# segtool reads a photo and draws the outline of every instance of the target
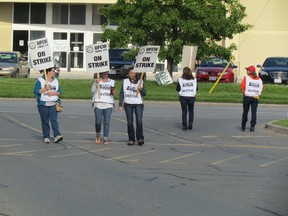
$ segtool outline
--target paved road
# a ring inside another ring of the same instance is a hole
[[[59,121],[64,140],[61,144],[43,144],[40,129],[40,120],[33,100],[10,100],[0,99],[0,215],[19,216],[79,216],[112,215],[125,216],[129,215],[142,216],[187,216],[284,216],[288,215],[288,153],[287,134],[278,134],[264,128],[265,123],[275,119],[287,119],[287,106],[260,105],[258,113],[258,122],[255,133],[240,131],[241,104],[222,104],[196,103],[194,130],[185,132],[181,130],[179,102],[145,102],[144,123],[145,146],[127,147],[126,125],[124,113],[114,112],[111,121],[111,139],[108,146],[94,144],[94,117],[89,101],[64,101],[64,112],[60,114]]]

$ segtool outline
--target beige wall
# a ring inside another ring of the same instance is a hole
[[[12,44],[12,13],[12,3],[0,3],[0,33],[1,37],[0,44],[0,50],[3,51],[7,51],[11,50]]]
[[[241,3],[246,7],[246,11],[245,11],[248,16],[245,18],[244,23],[248,23],[254,26],[244,33],[239,35],[234,38],[238,45],[238,52],[236,52],[236,60],[238,64],[240,72],[240,77],[243,77],[246,72],[243,68],[247,66],[252,65],[262,64],[266,57],[271,56],[288,56],[288,12],[288,0],[241,0]]]

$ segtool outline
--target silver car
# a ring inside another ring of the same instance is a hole
[[[2,76],[9,77],[22,77],[29,78],[30,76],[30,70],[28,62],[26,58],[19,52],[16,52],[9,51],[5,52],[0,52],[0,77],[4,77]]]

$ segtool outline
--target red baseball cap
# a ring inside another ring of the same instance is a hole
[[[256,71],[255,67],[251,65],[251,66],[244,68],[250,71],[255,73]]]

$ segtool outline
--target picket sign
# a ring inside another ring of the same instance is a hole
[[[48,86],[48,81],[46,71],[47,68],[51,68],[55,66],[54,65],[53,58],[50,51],[49,44],[47,38],[40,38],[40,39],[28,41],[28,43],[29,53],[32,64],[33,69],[37,70],[39,71],[44,70],[45,80],[46,78],[46,83]]]
[[[170,74],[167,69],[165,69],[161,71],[155,75],[155,79],[158,85],[168,85],[174,82],[173,81],[173,80]]]
[[[88,73],[97,73],[97,79],[99,79],[99,73],[104,72],[106,72],[110,70],[109,61],[109,46],[107,42],[103,43],[99,43],[91,45],[89,45],[85,47],[86,62],[86,68]],[[98,97],[100,98],[100,81],[97,86]]]
[[[142,84],[143,76],[144,76],[144,72],[149,73],[153,73],[155,69],[159,51],[160,50],[160,46],[156,46],[150,45],[148,46],[146,46],[140,47],[137,57],[135,62],[133,71],[136,73],[141,73],[140,81],[137,89],[136,96],[138,96],[139,92],[139,88]]]

